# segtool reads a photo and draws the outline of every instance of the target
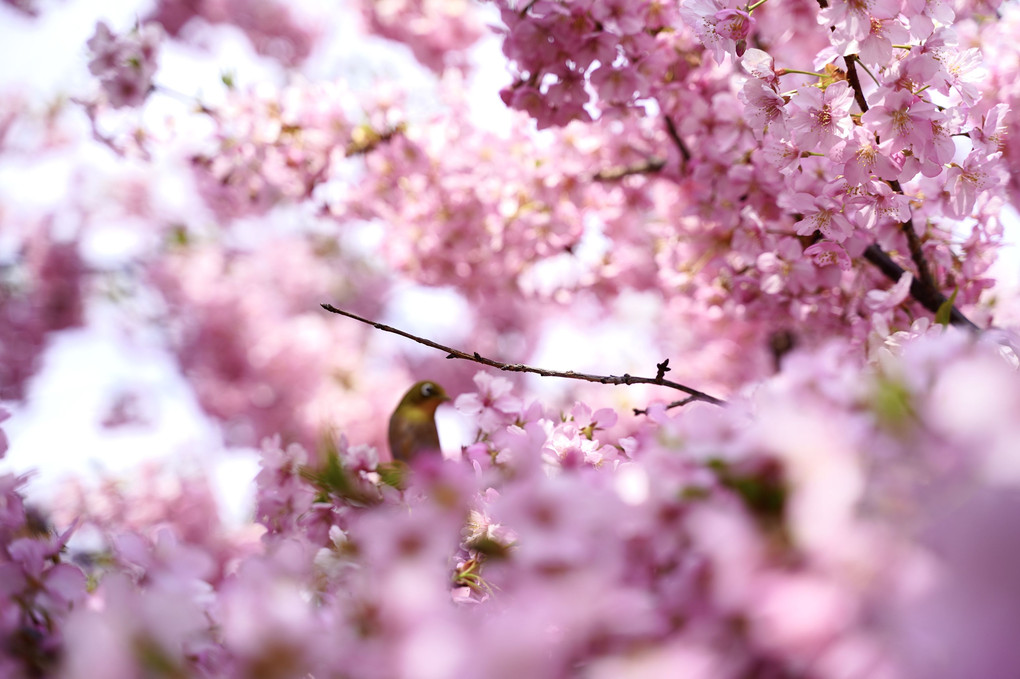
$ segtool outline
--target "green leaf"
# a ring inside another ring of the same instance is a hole
[[[873,389],[868,404],[882,426],[892,430],[900,430],[910,425],[914,414],[912,402],[912,394],[905,384],[898,380],[882,376],[877,379]]]
[[[406,478],[408,471],[408,466],[404,462],[397,460],[379,464],[376,470],[380,474],[380,479],[383,483],[399,490],[403,490],[406,486]]]
[[[380,498],[373,488],[367,486],[354,475],[346,469],[334,444],[327,441],[323,454],[324,463],[320,468],[305,467],[300,470],[301,476],[313,484],[320,492],[317,500],[325,500],[331,496],[341,498],[355,505],[369,505],[378,503]]]
[[[950,325],[952,312],[958,292],[958,288],[953,290],[953,292],[950,298],[948,299],[940,305],[935,315],[935,323],[945,326]]]

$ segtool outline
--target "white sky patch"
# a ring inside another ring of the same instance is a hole
[[[106,473],[120,473],[146,460],[204,453],[223,449],[219,429],[202,413],[192,391],[170,356],[156,348],[129,341],[111,327],[94,326],[52,334],[41,371],[31,380],[25,405],[13,409],[14,416],[4,425],[12,444],[2,465],[18,473],[36,469],[39,473],[29,490],[43,492],[65,476],[95,478]],[[136,397],[139,423],[110,428],[101,425],[118,398],[123,396]]]

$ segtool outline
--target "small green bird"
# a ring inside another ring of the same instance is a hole
[[[439,405],[450,400],[442,387],[431,381],[420,381],[413,385],[406,393],[390,418],[388,434],[389,444],[393,459],[409,463],[415,456],[424,451],[440,451],[440,444],[435,419],[435,411]]]

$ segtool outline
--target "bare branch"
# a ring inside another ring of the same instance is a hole
[[[725,401],[684,385],[657,376],[656,378],[635,376],[625,374],[621,376],[588,374],[571,371],[556,371],[537,368],[521,364],[508,364],[484,357],[477,352],[467,353],[415,335],[388,325],[372,321],[347,311],[335,307],[324,302],[321,307],[326,310],[361,322],[383,331],[393,333],[446,353],[448,359],[463,359],[492,367],[507,372],[531,373],[543,376],[564,378],[604,384],[624,385],[639,384],[648,384],[662,386],[681,391],[690,395],[687,401],[698,400],[717,405],[725,405]],[[657,366],[664,374],[665,361]]]
[[[666,410],[685,405],[697,399],[690,395],[689,397],[676,401],[671,402],[665,406],[665,410]],[[649,409],[640,409],[634,408],[633,411],[634,415],[646,415],[649,413]]]

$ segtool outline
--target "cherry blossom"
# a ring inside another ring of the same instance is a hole
[[[848,85],[844,82],[836,82],[823,90],[816,88],[803,88],[790,101],[789,127],[796,143],[803,148],[822,151],[827,151],[837,143],[847,138],[852,128],[849,112],[853,96]]]
[[[90,72],[97,77],[110,104],[115,107],[133,107],[143,103],[153,88],[153,77],[158,68],[157,58],[159,44],[163,35],[157,24],[147,24],[124,36],[116,36],[105,22],[99,22],[94,34],[87,43],[92,55],[89,65]]]

